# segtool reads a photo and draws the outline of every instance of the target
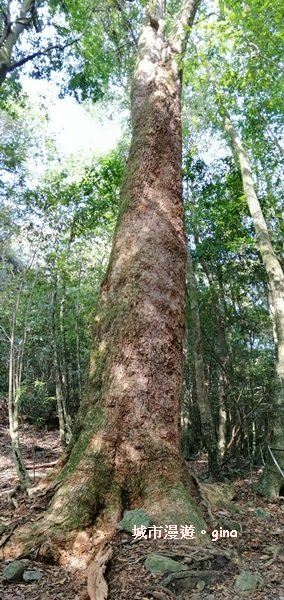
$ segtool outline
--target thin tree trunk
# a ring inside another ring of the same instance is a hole
[[[66,400],[66,407],[69,403],[70,399],[69,376],[66,357],[67,351],[66,337],[65,328],[65,314],[66,292],[66,283],[64,280],[63,284],[63,288],[61,296],[59,312],[59,319],[61,347],[61,372],[62,382],[64,389],[64,393]]]
[[[271,299],[274,310],[275,328],[277,340],[277,358],[276,362],[277,392],[275,400],[275,409],[272,417],[269,454],[262,477],[259,482],[259,490],[269,497],[277,497],[283,484],[283,478],[281,464],[284,468],[283,458],[284,444],[284,276],[282,268],[272,246],[268,229],[255,189],[252,171],[249,159],[240,138],[234,128],[229,112],[225,111],[224,119],[225,129],[230,139],[234,153],[239,161],[244,190],[250,214],[253,220],[260,252],[265,269],[271,294]],[[277,462],[280,468],[276,467]]]
[[[66,423],[65,427],[66,429],[66,444],[70,442],[72,435],[72,421],[70,411],[70,400],[71,396],[70,391],[70,381],[67,360],[67,346],[66,342],[65,319],[66,288],[66,281],[64,281],[60,304],[59,317],[61,345],[61,354],[57,345],[57,360],[59,367],[59,371],[61,375],[61,379],[63,395],[63,400],[64,416]],[[60,353],[61,355],[61,361],[60,358]]]
[[[21,280],[18,292],[12,319],[10,337],[9,375],[8,398],[9,427],[10,433],[13,459],[16,471],[21,485],[26,489],[30,484],[30,480],[22,455],[19,436],[19,405],[21,393],[21,388],[24,352],[27,334],[27,324],[31,299],[33,290],[35,283],[35,279],[32,287],[25,311],[24,328],[22,338],[18,344],[18,348],[16,351],[16,332],[17,320],[20,304],[25,278],[35,258],[34,254]]]
[[[208,467],[210,475],[215,479],[220,476],[220,465],[218,448],[214,424],[209,403],[205,375],[203,353],[203,347],[197,293],[197,285],[193,267],[191,254],[188,249],[187,268],[187,278],[188,282],[189,298],[191,309],[191,321],[193,330],[194,358],[197,398],[201,418],[202,432],[202,437],[204,445],[208,454]]]
[[[79,319],[80,301],[81,279],[81,264],[78,276],[78,291],[74,306],[75,310],[75,320],[76,342],[76,353],[77,375],[78,395],[79,397],[79,407],[82,399],[82,379],[81,356],[81,351],[80,334]]]
[[[12,319],[12,323],[10,337],[9,377],[8,400],[9,427],[10,433],[13,461],[21,485],[26,488],[30,485],[30,480],[25,466],[20,445],[19,434],[19,406],[20,396],[23,354],[24,348],[18,348],[18,361],[15,356],[16,351],[15,342],[16,321],[19,305],[22,288],[22,284],[18,293],[18,295],[15,310]],[[25,329],[24,337],[26,337],[26,327]],[[22,341],[23,347],[25,339]]]
[[[57,339],[56,314],[57,281],[55,281],[51,297],[51,325],[52,339],[53,361],[56,399],[58,416],[59,422],[59,432],[61,444],[64,446],[70,442],[72,434],[69,424],[67,416],[66,406],[63,387],[62,384],[61,369]]]
[[[218,448],[220,459],[223,459],[226,453],[228,441],[230,439],[232,418],[232,408],[229,401],[229,393],[232,383],[232,374],[233,370],[231,362],[231,354],[227,336],[225,316],[225,302],[221,292],[220,284],[220,280],[217,276],[219,287],[217,291],[212,275],[205,261],[201,259],[201,264],[211,290],[212,302],[212,317],[216,322],[216,326],[217,332],[216,339],[218,351],[215,353],[210,343],[209,345],[211,354],[218,365],[216,372],[216,385],[218,397],[216,403],[213,397],[213,404],[217,406],[215,421],[218,427]]]

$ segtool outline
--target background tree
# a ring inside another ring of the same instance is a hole
[[[240,14],[240,7],[234,4],[227,6],[226,2],[209,20],[203,22],[193,38],[195,61],[191,61],[185,69],[185,77],[189,78],[190,84],[189,101],[195,109],[191,119],[191,124],[195,118],[194,128],[201,126],[204,140],[209,128],[215,137],[216,145],[220,143],[220,132],[222,132],[222,122],[218,113],[218,106],[224,103],[229,109],[242,132],[248,150],[247,157],[256,176],[255,181],[268,218],[268,223],[276,250],[281,256],[281,248],[279,244],[281,225],[278,218],[280,197],[279,180],[278,174],[281,162],[281,144],[272,143],[274,126],[277,120],[280,127],[279,110],[282,101],[279,97],[282,73],[278,66],[281,59],[281,22],[277,3],[259,15],[258,3],[252,1],[247,6],[243,15]],[[226,342],[223,346],[223,355],[231,370],[233,364],[230,358],[233,348]],[[273,41],[268,44],[269,28],[264,26],[263,20],[270,19],[274,29]],[[274,465],[274,475],[278,480],[276,494],[278,494],[282,479],[281,470]],[[207,279],[214,283],[214,278],[207,267]],[[227,390],[231,394],[235,383],[232,379]],[[226,299],[221,291],[222,306],[226,309]],[[228,380],[228,373],[223,371],[222,380]],[[280,293],[279,307],[283,304],[283,293]],[[218,279],[223,287],[222,276],[219,269]],[[271,154],[275,155],[273,164],[269,163]],[[195,242],[200,234],[195,227]],[[222,239],[223,232],[218,231],[218,240]],[[227,212],[223,227],[230,217]],[[269,408],[266,417],[272,419]],[[245,186],[249,175],[246,169]],[[199,77],[195,74],[196,64]],[[240,198],[236,197],[236,202],[240,203]],[[255,238],[255,233],[251,230],[251,235]],[[271,470],[271,457],[268,461]],[[275,448],[282,445],[274,443]]]
[[[268,297],[264,271],[260,262],[256,243],[253,237],[253,227],[246,215],[246,204],[242,194],[242,184],[240,175],[230,159],[216,161],[211,165],[189,157],[186,162],[186,218],[195,275],[198,283],[197,297],[201,327],[206,390],[209,404],[215,426],[215,434],[218,440],[220,454],[223,459],[223,475],[236,471],[236,467],[244,469],[255,461],[261,462],[261,454],[264,450],[269,426],[270,399],[275,383],[273,371],[273,343],[272,330],[269,318]],[[194,347],[194,324],[190,318],[188,324],[189,348]],[[190,351],[186,360],[195,380],[195,371]],[[193,402],[189,417],[196,420],[194,407],[199,406]],[[191,451],[200,450],[198,443]]]
[[[1,188],[1,198],[3,203],[1,235],[2,267],[1,272],[2,288],[0,297],[1,309],[1,358],[2,370],[1,391],[5,396],[9,389],[11,433],[19,452],[19,419],[21,415],[38,425],[43,425],[49,421],[57,400],[62,444],[66,442],[81,399],[83,379],[88,359],[89,335],[88,318],[95,305],[95,300],[108,251],[109,242],[117,209],[118,189],[124,169],[120,150],[100,160],[92,161],[90,166],[79,169],[76,160],[76,173],[66,179],[66,168],[62,164],[55,169],[53,157],[47,172],[43,172],[36,186],[32,182],[25,162],[27,153],[34,149],[35,140],[25,137],[23,123],[18,129],[16,113],[3,137],[3,164],[7,164],[6,175]],[[10,151],[18,141],[18,130],[26,144],[25,151],[17,156],[10,165]],[[31,267],[29,255],[35,258]],[[23,464],[20,471],[25,474]],[[10,383],[8,376],[10,362]],[[18,474],[22,476],[16,463]]]

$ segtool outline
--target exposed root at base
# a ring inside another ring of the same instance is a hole
[[[142,508],[147,512],[152,523],[157,525],[174,524],[192,524],[198,533],[205,528],[203,511],[208,514],[209,510],[199,510],[203,499],[203,509],[207,508],[196,480],[190,482],[185,472],[180,478],[162,476],[153,478],[144,476],[143,485],[137,486],[137,493],[133,493],[130,502],[130,493],[124,494],[124,489],[121,483],[114,485],[113,481],[103,487],[100,496],[94,496],[88,486],[93,481],[87,478],[79,485],[72,487],[72,476],[63,482],[53,481],[45,491],[40,493],[41,501],[46,500],[50,503],[46,512],[29,524],[22,524],[14,530],[4,547],[4,558],[29,557],[51,564],[60,564],[87,577],[87,589],[86,596],[92,600],[106,600],[108,592],[107,582],[104,576],[106,566],[112,555],[113,541],[117,534],[117,526],[125,509]],[[72,500],[70,494],[71,490],[73,493]],[[75,510],[80,506],[81,510]]]
[[[113,554],[106,577],[109,588],[109,598],[113,600],[119,598],[130,600],[130,598],[147,597],[163,600],[189,598],[196,589],[197,584],[202,580],[205,587],[220,581],[220,572],[234,575],[238,569],[236,557],[232,548],[206,548],[196,539],[193,545],[193,540],[153,539],[142,540],[134,544],[130,535],[123,532],[118,534],[112,544]],[[164,570],[155,571],[155,580],[148,559],[157,556],[165,558]],[[166,559],[171,559],[180,565],[180,573],[168,573],[166,565]]]
[[[104,577],[104,574],[107,564],[112,556],[113,550],[110,545],[107,550],[105,546],[100,549],[95,558],[89,565],[87,572],[87,592],[90,600],[106,600],[108,593],[108,586]]]

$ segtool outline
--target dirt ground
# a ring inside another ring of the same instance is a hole
[[[268,503],[254,496],[250,479],[238,480],[234,483],[235,494],[231,504],[232,510],[216,506],[213,512],[218,519],[230,519],[238,523],[240,530],[236,539],[220,539],[212,543],[211,550],[202,550],[190,540],[171,540],[167,539],[135,541],[131,535],[120,531],[112,544],[113,554],[105,575],[109,588],[108,600],[235,600],[248,597],[254,600],[284,600],[284,498]],[[58,566],[25,560],[27,567],[43,571],[43,577],[39,582],[3,584],[2,573],[6,563],[2,561],[0,568],[0,600],[78,600],[85,597],[85,581],[75,572],[69,572]],[[32,519],[37,518],[43,508],[37,498],[20,495],[10,498],[8,492],[15,487],[17,481],[12,462],[8,428],[3,423],[0,427],[0,525],[7,525],[29,515]],[[51,469],[54,462],[61,454],[57,431],[37,431],[25,424],[21,439],[24,457],[34,485]],[[152,574],[145,569],[144,562],[149,552],[156,552],[178,560],[188,567],[192,574],[185,585],[185,579],[175,579],[170,583],[162,576]],[[235,578],[241,571],[250,571],[264,579],[263,589],[251,593],[237,594],[234,589]],[[188,465],[194,468],[196,473],[202,474],[207,465],[203,456]],[[270,513],[264,517],[255,513],[256,507]],[[0,532],[0,552],[4,537]]]

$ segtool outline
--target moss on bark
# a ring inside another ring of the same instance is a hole
[[[201,530],[207,529],[202,513],[198,508],[196,504],[193,500],[189,492],[188,485],[181,481],[174,484],[169,484],[163,477],[159,477],[155,482],[146,489],[144,494],[143,507],[156,525],[163,525],[167,524],[180,525],[193,525],[199,537]]]

